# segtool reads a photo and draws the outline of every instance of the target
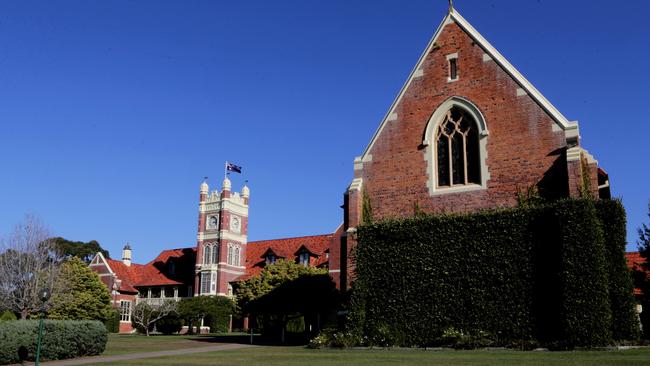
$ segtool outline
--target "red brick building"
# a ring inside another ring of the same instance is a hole
[[[361,156],[354,159],[353,179],[344,196],[344,215],[341,226],[333,234],[247,243],[249,188],[243,187],[241,193],[231,192],[230,181],[226,179],[220,192],[210,192],[206,182],[200,188],[197,247],[165,251],[147,265],[130,264],[130,249],[122,262],[107,260],[98,255],[91,266],[98,271],[113,293],[117,307],[119,301],[124,314],[128,314],[128,299],[159,298],[204,295],[232,295],[231,282],[257,274],[265,264],[281,257],[308,265],[327,267],[333,279],[342,290],[348,287],[353,269],[349,254],[355,243],[354,234],[361,221],[362,203],[364,194],[377,218],[411,216],[416,208],[424,212],[463,212],[489,208],[515,206],[518,193],[535,190],[543,197],[552,198],[576,196],[585,191],[601,197],[609,196],[608,176],[591,155],[581,147],[578,123],[565,117],[454,9],[449,10]]]

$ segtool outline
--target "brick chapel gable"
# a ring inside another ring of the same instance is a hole
[[[569,121],[554,107],[493,47],[463,18],[455,10],[451,10],[438,29],[362,156],[355,160],[355,180],[350,188],[366,189],[376,217],[412,216],[415,207],[426,212],[455,212],[516,205],[517,193],[535,187],[544,195],[550,198],[568,196],[571,192],[569,172],[567,165],[567,150],[573,147],[579,149],[577,159],[587,159],[589,164],[595,164],[594,159],[579,148],[577,123]],[[480,166],[474,184],[463,184],[442,188],[437,180],[436,132],[447,110],[455,106],[465,108],[474,116],[479,129]]]
[[[578,124],[567,119],[520,73],[454,9],[450,8],[362,155],[354,159],[354,177],[344,196],[344,225],[338,246],[340,263],[331,263],[330,272],[341,273],[341,289],[354,278],[350,250],[354,247],[356,227],[362,222],[363,200],[369,202],[375,219],[412,216],[416,211],[431,213],[465,212],[516,205],[518,193],[537,190],[542,197],[553,199],[590,193],[598,197],[599,187],[610,187],[607,175],[588,152],[581,148]]]

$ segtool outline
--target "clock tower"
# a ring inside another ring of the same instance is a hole
[[[226,177],[223,182],[221,192],[215,190],[210,192],[207,182],[202,183],[200,189],[198,233],[197,240],[195,274],[194,295],[213,295],[232,296],[232,290],[229,283],[245,273],[245,262],[247,239],[249,197],[250,191],[246,185],[242,188],[241,193],[231,191],[231,181]]]

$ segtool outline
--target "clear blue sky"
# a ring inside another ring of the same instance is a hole
[[[225,159],[243,165],[245,174],[232,182],[239,189],[244,178],[251,182],[250,240],[333,232],[341,220],[342,194],[351,180],[353,158],[361,153],[447,9],[446,0],[372,1],[329,0],[179,1],[0,1],[0,234],[5,234],[29,212],[40,216],[55,233],[72,240],[97,240],[117,258],[125,241],[133,244],[135,261],[147,262],[162,249],[195,245],[198,190],[203,176],[210,176],[211,188],[221,184]],[[644,0],[616,1],[509,0],[455,0],[456,8],[568,118],[579,120],[583,144],[610,174],[615,196],[622,197],[629,216],[628,248],[634,248],[637,227],[646,219],[650,177],[650,68],[650,2]]]

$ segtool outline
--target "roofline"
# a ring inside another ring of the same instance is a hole
[[[416,72],[420,69],[426,57],[431,51],[444,27],[452,22],[457,24],[496,62],[533,98],[539,106],[546,111],[559,126],[563,130],[577,130],[569,136],[578,136],[578,125],[577,121],[570,121],[555,107],[499,52],[465,19],[454,8],[450,8],[449,13],[445,16],[433,35],[421,56],[382,120],[380,125],[373,135],[369,143],[361,156],[361,160],[365,161],[377,138],[387,123],[389,118],[394,112],[395,107],[399,104],[409,86],[415,77]]]
[[[102,261],[106,266],[111,274],[115,276],[115,272],[113,271],[105,257],[103,255],[101,251],[95,255],[91,261],[92,262],[95,258],[99,256]]]
[[[329,233],[327,234],[313,235],[294,237],[280,238],[272,239],[268,239],[255,241],[251,241],[247,243],[248,245],[253,244],[271,241],[287,240],[296,239],[301,239],[319,237],[329,236],[333,236],[335,234],[333,233]]]

